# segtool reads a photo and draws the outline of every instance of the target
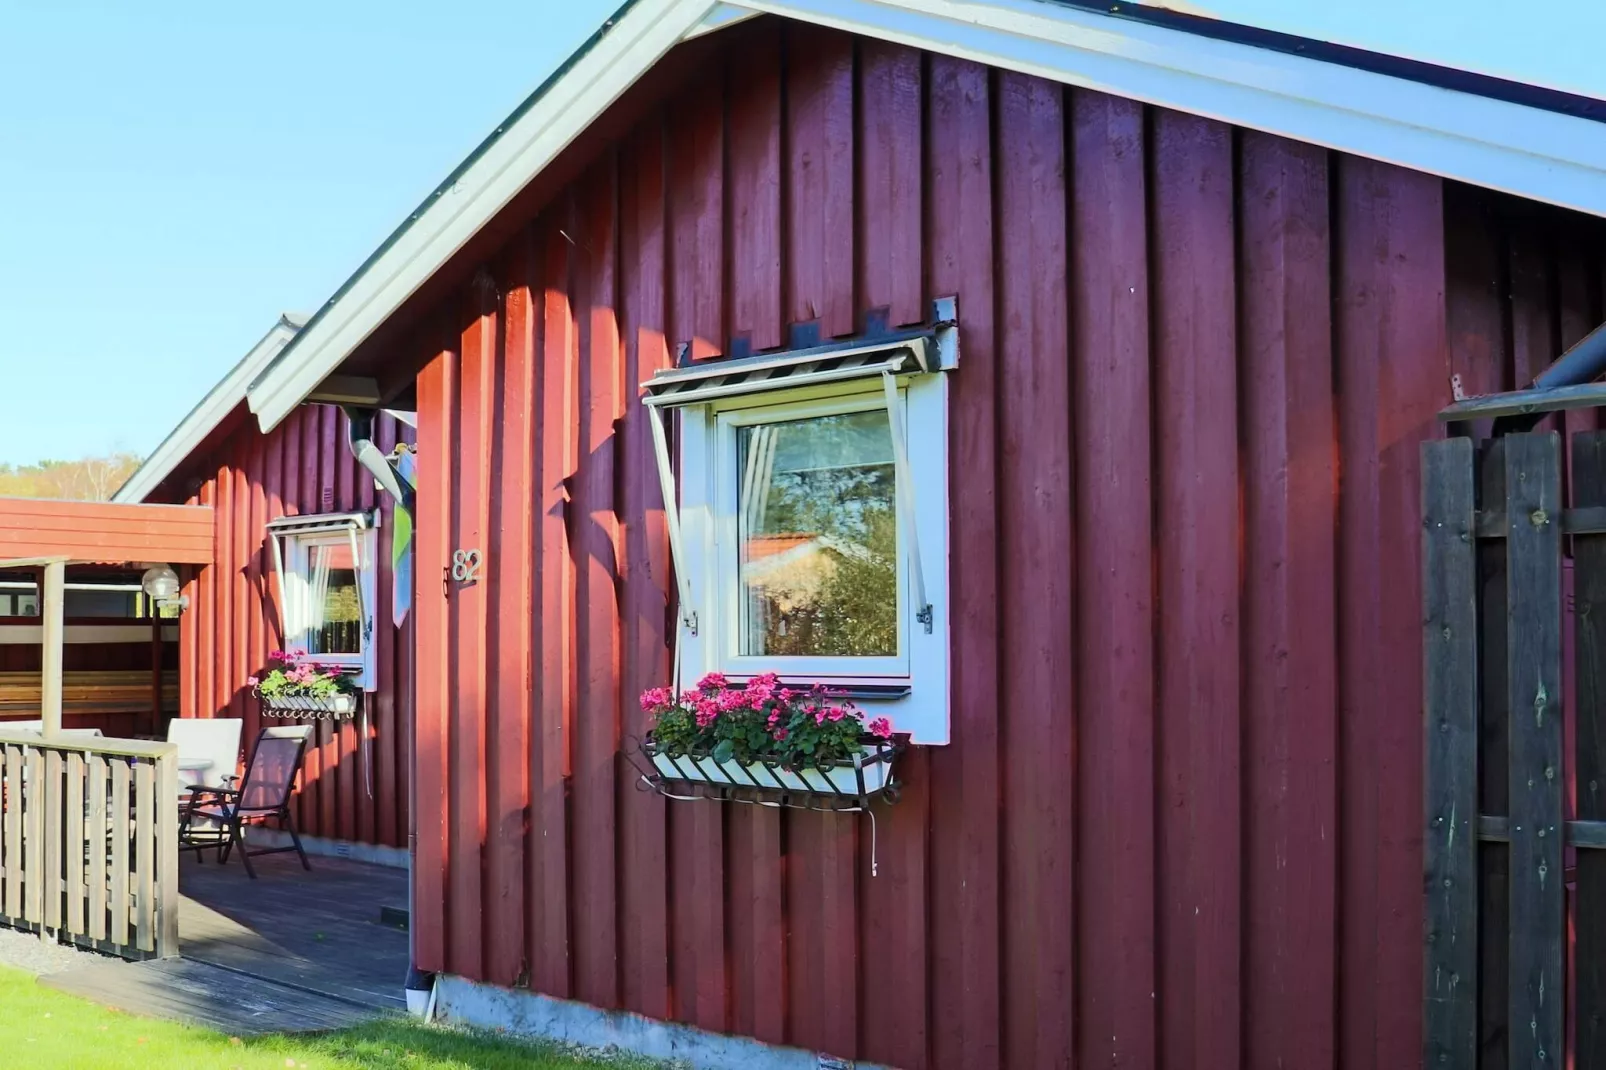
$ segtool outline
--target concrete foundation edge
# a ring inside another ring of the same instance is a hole
[[[851,1068],[855,1070],[890,1070],[873,1064],[851,1062],[793,1048],[769,1045],[750,1038],[735,1037],[619,1011],[607,1011],[586,1004],[480,983],[444,974],[438,980],[436,1017],[451,1023],[603,1049],[616,1049],[650,1059],[678,1060],[700,1070],[820,1070],[824,1068]]]

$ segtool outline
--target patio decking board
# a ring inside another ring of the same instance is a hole
[[[237,860],[223,866],[186,858],[181,864],[180,959],[139,963],[103,962],[43,977],[41,983],[127,1011],[193,1023],[235,1034],[315,1031],[339,1028],[405,1008],[402,993],[409,957],[407,932],[379,923],[381,907],[407,901],[406,872],[334,859],[314,859],[312,872],[303,871],[293,854],[254,859],[260,879],[249,881]]]
[[[381,906],[406,901],[406,872],[334,859],[314,859],[312,872],[303,871],[292,854],[254,859],[260,879],[249,881],[236,861],[223,866],[186,859],[181,877],[180,947],[183,957],[247,972],[263,978],[304,987],[387,1010],[404,1008],[402,993],[408,965],[408,934],[379,924]]]

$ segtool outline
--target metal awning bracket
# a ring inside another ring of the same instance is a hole
[[[648,409],[672,558],[679,592],[681,620],[692,635],[698,634],[698,618],[692,599],[692,590],[683,547],[676,485],[673,464],[669,452],[663,412],[660,407],[648,405]]]

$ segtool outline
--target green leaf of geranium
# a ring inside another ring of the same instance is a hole
[[[734,753],[734,746],[731,740],[725,739],[719,742],[715,747],[713,751],[713,757],[716,762],[724,763],[730,760]]]

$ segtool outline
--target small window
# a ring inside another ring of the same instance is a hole
[[[341,667],[356,675],[365,691],[374,689],[373,646],[377,536],[371,517],[363,514],[335,514],[331,515],[281,518],[268,525],[280,587],[281,624],[286,647],[304,650],[322,664]]]
[[[788,683],[822,682],[848,692],[870,716],[887,716],[917,743],[948,741],[947,532],[947,375],[925,338],[780,354],[659,373],[647,388],[680,590],[679,687],[689,687],[706,672],[719,671],[734,682],[771,670]],[[671,452],[664,412],[679,413],[677,447]]]
[[[359,656],[363,649],[362,627],[363,621],[359,583],[359,571],[354,548],[349,540],[336,537],[306,538],[303,544],[308,599],[306,629],[306,648],[309,654]]]
[[[0,585],[0,617],[37,617],[39,613],[38,597],[33,584],[16,582]]]
[[[874,393],[842,398],[730,410],[718,414],[720,462],[719,489],[720,545],[716,579],[732,586],[725,594],[735,613],[709,623],[729,621],[721,670],[744,675],[767,671],[824,677],[908,675],[904,626],[908,597],[902,578],[896,474],[889,415],[884,399]]]

